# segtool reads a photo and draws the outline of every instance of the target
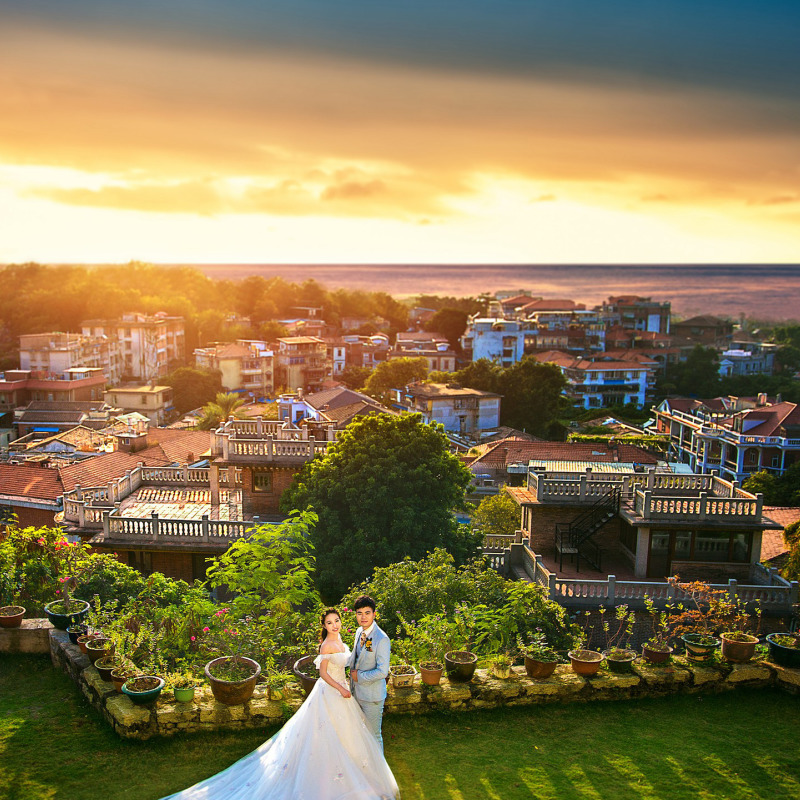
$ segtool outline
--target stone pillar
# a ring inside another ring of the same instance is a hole
[[[210,499],[212,507],[218,507],[220,503],[219,470],[218,464],[210,463],[209,468]],[[233,490],[232,480],[230,480],[232,467],[228,466],[229,486],[229,491]]]

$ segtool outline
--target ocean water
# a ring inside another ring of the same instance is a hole
[[[464,296],[503,290],[525,290],[547,298],[569,298],[591,307],[612,295],[633,294],[671,303],[673,312],[685,317],[705,313],[736,317],[743,315],[756,320],[800,319],[800,265],[737,264],[657,265],[427,265],[420,264],[388,265],[316,265],[216,264],[194,266],[212,278],[240,279],[249,275],[280,276],[292,281],[312,279],[329,288],[344,288],[383,291],[398,297],[425,294]]]

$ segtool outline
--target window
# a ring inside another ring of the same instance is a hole
[[[256,470],[253,474],[253,491],[256,492],[270,493],[273,489],[273,475],[271,471]]]

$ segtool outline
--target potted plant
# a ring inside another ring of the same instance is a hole
[[[220,626],[207,640],[210,647],[221,655],[205,664],[204,671],[216,700],[227,705],[239,705],[245,703],[252,695],[261,672],[261,664],[241,653],[253,643],[249,639],[249,617],[237,621],[230,620],[229,609],[220,609],[215,615],[215,623]]]
[[[651,634],[649,639],[642,644],[642,652],[645,660],[652,664],[663,664],[668,661],[674,649],[669,644],[669,634],[668,611],[659,611],[651,598],[645,594],[644,600],[645,606],[650,619],[651,629]],[[671,605],[667,608],[671,610]]]
[[[23,606],[14,605],[0,606],[0,627],[9,629],[20,627],[26,610]]]
[[[769,659],[776,664],[786,667],[796,669],[800,668],[800,633],[769,633],[766,638],[769,649]]]
[[[577,636],[577,643],[575,647],[567,652],[573,672],[582,676],[589,677],[597,674],[602,664],[604,656],[600,652],[589,649],[588,644],[594,631],[594,627],[590,625],[591,619],[591,612],[585,611],[584,616],[583,632]]]
[[[129,678],[137,677],[140,673],[135,668],[128,664],[119,664],[111,670],[110,675],[111,680],[117,692],[122,692],[122,687]]]
[[[313,689],[319,677],[319,673],[314,663],[316,657],[312,655],[306,655],[296,660],[291,671],[299,681],[307,697]]]
[[[112,682],[111,674],[113,670],[120,666],[121,662],[117,660],[114,656],[108,656],[99,659],[93,663],[94,665],[100,675],[101,679],[108,682]]]
[[[558,662],[558,657],[555,650],[547,644],[545,633],[538,627],[535,633],[529,633],[525,636],[519,636],[517,642],[519,651],[523,654],[526,672],[529,678],[536,680],[544,680],[552,676]]]
[[[412,686],[417,673],[413,665],[405,663],[397,663],[390,666],[389,673],[391,678],[392,684],[394,688],[407,688]]]
[[[77,645],[79,637],[88,633],[88,626],[84,624],[69,625],[66,630],[71,643]]]
[[[478,656],[470,650],[472,635],[474,628],[474,619],[470,610],[466,605],[461,604],[456,607],[454,620],[448,624],[450,645],[459,649],[450,649],[444,656],[446,673],[449,681],[459,683],[464,683],[472,680],[477,664]]]
[[[692,662],[702,663],[710,661],[720,644],[720,640],[713,635],[723,622],[727,608],[724,590],[712,590],[708,583],[699,581],[680,583],[677,575],[668,579],[671,585],[687,596],[688,605],[679,602],[668,619],[675,633],[680,636],[685,648],[687,658]]]
[[[99,659],[104,657],[113,656],[115,651],[115,645],[111,640],[101,635],[96,635],[93,637],[85,640],[86,653],[93,664]]]
[[[753,657],[759,640],[757,634],[760,627],[761,615],[761,605],[756,601],[755,611],[752,617],[746,611],[746,606],[737,598],[725,603],[727,611],[726,615],[727,619],[719,638],[721,639],[721,655],[728,661],[735,663],[748,663]]]
[[[449,624],[444,614],[430,614],[423,617],[418,621],[413,620],[409,622],[401,616],[401,621],[405,634],[405,638],[397,642],[396,649],[405,661],[418,663],[421,682],[426,685],[439,685],[444,669],[444,653],[447,648],[450,634]]]
[[[87,643],[92,640],[101,637],[101,634],[97,632],[89,632],[77,637],[77,643],[81,651],[84,655],[88,655]]]
[[[495,678],[502,679],[507,679],[510,677],[513,660],[509,654],[505,653],[498,653],[491,656],[490,671]]]
[[[87,601],[75,599],[70,595],[77,586],[77,575],[58,578],[61,588],[56,591],[60,598],[45,605],[44,610],[48,619],[54,627],[65,631],[68,626],[80,623],[90,610],[90,605]]]
[[[167,673],[164,679],[164,689],[172,690],[176,702],[180,702],[185,703],[190,702],[194,699],[197,683],[197,679],[189,671],[176,671]]]
[[[602,652],[607,668],[614,672],[630,672],[636,653],[628,645],[636,618],[625,604],[615,607],[613,620],[607,619],[607,613],[604,607],[600,607],[601,625],[605,639],[605,648]]]
[[[273,700],[281,700],[285,698],[287,689],[286,688],[292,680],[292,674],[284,672],[272,672],[267,678],[269,698]]]
[[[122,693],[129,697],[136,704],[144,704],[154,702],[160,694],[165,684],[164,679],[158,676],[144,675],[143,676],[133,677],[127,679],[121,688]]]

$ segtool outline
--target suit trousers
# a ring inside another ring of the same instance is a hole
[[[360,700],[356,698],[365,717],[365,722],[368,729],[375,737],[383,752],[383,741],[381,729],[384,706],[385,701],[372,702]]]

